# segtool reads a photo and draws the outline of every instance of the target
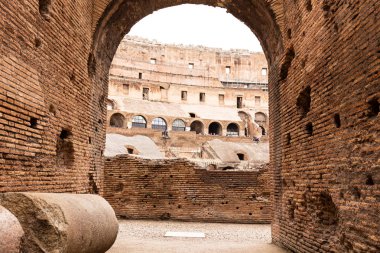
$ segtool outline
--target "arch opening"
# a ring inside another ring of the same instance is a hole
[[[147,122],[145,118],[143,116],[139,115],[138,116],[134,116],[132,120],[132,128],[147,128]]]
[[[202,122],[198,121],[193,121],[190,126],[190,131],[195,131],[197,135],[198,134],[203,134],[204,132],[204,126]]]
[[[186,129],[186,125],[184,121],[180,119],[176,119],[173,123],[172,130],[175,131],[185,131]]]
[[[140,18],[145,16],[143,12],[147,11],[138,10],[139,14],[136,16],[125,17],[129,11],[133,12],[135,6],[131,6],[123,0],[115,1],[120,3],[119,7],[127,6],[131,7],[127,12],[127,7],[121,17],[119,10],[111,8],[117,8],[111,4],[108,8],[107,12],[101,21],[102,22],[106,20],[107,23],[99,24],[94,39],[101,41],[98,43],[95,42],[93,49],[93,57],[90,65],[94,71],[93,79],[97,81],[104,71],[108,71],[110,64],[108,61],[113,61],[109,57],[115,54],[118,43],[114,49],[111,41],[120,42],[125,33],[131,27],[133,23],[138,21]],[[206,125],[197,119],[202,119],[204,112],[193,109],[189,109],[190,122],[194,120],[190,126],[190,130],[195,132],[197,134],[205,134],[208,130],[208,134],[220,136],[224,135],[231,136],[239,136],[240,125],[235,123],[230,123],[226,129],[222,129],[231,121],[239,121],[239,119],[231,118],[224,121],[216,122],[212,122],[207,129],[207,125],[210,119],[214,121],[219,120],[218,118],[207,118]],[[257,32],[255,28],[260,30],[260,24],[254,24],[251,22],[265,23],[264,18],[272,19],[274,14],[269,11],[267,17],[263,17],[267,14],[266,12],[260,13],[260,17],[255,21],[249,21],[251,25],[247,24],[255,33],[259,38],[262,45],[266,43],[273,43],[266,39],[271,35],[267,35],[267,31],[261,31]],[[260,0],[256,3],[252,3],[249,10],[247,10],[246,14],[238,14],[239,4],[231,4],[227,3],[225,7],[233,14],[245,16],[248,20],[252,14],[252,10],[259,6],[264,9],[268,8],[268,4],[264,0]],[[281,51],[281,42],[277,46],[271,47],[267,44],[265,51],[268,62],[273,62],[277,56],[276,50]],[[154,129],[167,130],[167,122],[162,118],[155,118],[152,122],[152,128]],[[186,131],[186,123],[179,119],[175,119],[172,124],[172,131]],[[245,113],[242,117],[246,120],[245,132],[247,136],[252,132],[252,116]],[[172,5],[166,1],[156,1],[151,7],[154,11],[164,7]],[[236,162],[236,158],[233,155],[237,156],[241,162],[248,159],[247,154],[240,152],[235,154],[231,153]],[[152,88],[149,94],[149,101],[143,101],[142,105],[148,102],[154,102],[160,99],[153,96],[155,92]],[[140,122],[132,122],[132,127],[148,127],[145,119]],[[136,73],[136,79],[149,79],[149,74],[139,72],[138,75]],[[152,62],[150,67],[155,68],[160,65],[159,56],[155,58],[154,65]],[[189,63],[189,69],[195,72],[197,69],[197,65],[193,63]],[[228,96],[224,97],[224,94],[221,100],[219,95],[219,103],[224,105],[225,101],[228,101]],[[165,114],[159,114],[156,116],[163,116],[169,120],[169,126],[173,119]],[[190,94],[184,100],[184,95],[179,98],[189,103],[192,94]],[[197,136],[201,139],[213,139],[219,137]],[[106,48],[109,53],[105,54],[99,49]],[[121,19],[129,28],[122,27],[123,23],[118,23]],[[241,107],[246,107],[241,98],[239,109]],[[104,29],[104,32],[109,36],[105,37],[99,29]],[[230,75],[235,72],[231,63]],[[153,115],[153,114],[142,112],[138,112],[144,115]],[[210,1],[216,5],[220,2],[218,1]],[[185,3],[188,1],[176,1],[176,3]],[[162,96],[162,87],[159,87]],[[209,97],[207,94],[207,102],[209,102]],[[153,117],[149,116],[149,122]],[[272,42],[278,43],[277,39]],[[257,34],[262,32],[262,36]],[[102,40],[101,38],[107,38],[106,40]],[[238,83],[238,85],[246,85],[244,84]],[[211,4],[209,0],[207,4]],[[198,95],[196,100],[199,100]],[[185,117],[183,116],[175,116],[178,117]],[[132,84],[130,88],[132,91]],[[114,21],[113,18],[117,18]],[[270,75],[271,71],[268,72]],[[241,126],[243,128],[242,123]]]
[[[167,125],[166,121],[162,118],[158,117],[158,118],[153,119],[152,124],[152,128],[155,129],[161,130],[163,131],[167,130]]]
[[[208,134],[211,135],[222,135],[222,127],[220,123],[216,122],[212,122],[209,126],[209,129]]]
[[[230,123],[227,127],[227,136],[239,136],[239,128],[238,124],[234,123]]]
[[[136,23],[153,12],[164,8],[176,6],[184,4],[194,4],[194,2],[189,0],[173,1],[161,1],[157,2],[152,0],[141,3],[136,3],[126,0],[114,0],[106,8],[98,22],[93,38],[92,49],[88,59],[89,73],[90,77],[103,76],[107,74],[118,46],[125,34],[127,34]],[[221,2],[218,0],[206,0],[202,1],[197,1],[196,4],[202,4],[213,7],[221,7],[226,9],[226,11],[247,25],[259,40],[269,64],[277,62],[284,49],[282,38],[281,31],[276,19],[276,14],[271,5],[268,5],[267,0],[260,0],[247,3],[242,1],[236,2]],[[134,13],[134,15],[128,15],[128,13]]]
[[[122,114],[118,113],[116,113],[112,115],[110,119],[110,125],[111,127],[120,128],[124,127],[124,124],[125,118]]]

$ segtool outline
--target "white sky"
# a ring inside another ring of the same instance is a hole
[[[222,8],[216,8],[203,5],[198,5],[186,4],[173,7],[162,9],[144,18],[131,28],[129,35],[133,35],[156,40],[163,43],[193,45],[201,45],[209,47],[213,47],[227,49],[246,49],[257,52],[262,52],[261,45],[255,36],[246,25]]]

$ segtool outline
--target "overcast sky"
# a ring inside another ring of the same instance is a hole
[[[168,8],[157,11],[138,22],[131,30],[129,34],[159,41],[158,42],[191,45],[203,45],[209,47],[213,47],[227,49],[246,49],[257,52],[262,50],[260,43],[255,36],[247,26],[232,15],[228,13],[222,8],[217,8],[201,5],[193,5],[188,4]]]

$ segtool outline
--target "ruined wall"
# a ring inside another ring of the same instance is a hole
[[[1,111],[0,124],[0,191],[15,191],[96,192],[95,182],[100,183],[101,163],[100,159],[104,143],[105,103],[109,66],[120,40],[137,21],[160,8],[182,3],[201,3],[224,7],[254,30],[263,46],[270,68],[269,74],[271,142],[271,169],[274,174],[274,200],[273,241],[297,252],[378,252],[380,247],[379,239],[380,223],[378,217],[380,210],[379,125],[379,30],[380,2],[373,0],[300,1],[288,0],[224,1],[210,0],[198,1],[187,0],[138,1],[114,0],[107,9],[105,0],[55,0],[50,7],[48,1],[2,1],[0,5],[0,107]],[[73,156],[58,152],[74,148]],[[93,4],[104,3],[102,9]]]
[[[194,113],[199,110],[213,112],[215,115],[197,116],[203,119],[213,119],[222,120],[221,115],[225,116],[232,112],[231,118],[237,117],[238,111],[245,111],[253,115],[257,112],[262,112],[268,115],[268,91],[267,87],[268,75],[268,68],[264,53],[255,53],[244,50],[235,50],[225,51],[213,48],[164,44],[136,37],[126,36],[119,45],[112,62],[109,78],[109,99],[115,102],[114,109],[124,112],[133,112],[158,116],[170,114],[170,109],[164,108],[156,114],[151,109],[157,106],[156,101],[182,108],[187,111],[181,113],[181,117],[189,117],[188,112]],[[229,113],[223,110],[218,114],[217,108],[226,108],[230,109]],[[210,108],[202,108],[205,106],[213,106]],[[138,109],[133,104],[138,103]],[[241,133],[245,134],[243,127]],[[264,127],[268,130],[267,123]],[[145,100],[144,104],[139,102]],[[228,66],[228,73],[225,71]]]
[[[170,219],[190,221],[261,223],[270,223],[272,209],[270,201],[270,176],[267,168],[259,172],[229,171],[209,171],[201,169],[184,159],[164,160],[146,160],[125,155],[112,158],[106,158],[105,167],[104,196],[113,207],[119,217],[131,219]]]
[[[139,78],[139,73],[141,73],[144,79],[153,82],[164,82],[174,84],[217,87],[222,87],[220,81],[231,82],[235,82],[258,83],[267,84],[268,78],[268,74],[266,70],[263,74],[262,68],[268,69],[268,65],[266,60],[264,54],[260,52],[256,53],[245,50],[230,50],[230,51],[213,48],[164,44],[149,40],[126,36],[121,42],[113,60],[110,71],[111,77],[120,76],[128,78]],[[228,66],[229,72],[225,71]]]
[[[162,131],[160,130],[139,128],[124,129],[120,128],[108,128],[107,133],[112,133],[121,134],[126,136],[143,135],[148,137],[152,139],[156,144],[160,146],[173,147],[187,147],[200,148],[202,144],[206,142],[214,139],[218,139],[226,142],[245,143],[253,143],[252,137],[247,137],[239,136],[241,137],[223,136],[201,135],[196,134],[194,131],[181,132],[173,131],[169,132],[169,139],[162,138]],[[262,141],[266,140],[264,137]]]
[[[297,252],[380,252],[380,223],[378,218],[380,211],[380,141],[379,105],[380,99],[380,60],[380,29],[379,25],[380,1],[356,1],[338,0],[336,1],[286,1],[284,6],[287,20],[286,47],[283,59],[279,68],[270,70],[278,73],[279,79],[274,78],[269,82],[270,104],[271,159],[276,181],[274,208],[275,212],[273,224],[273,241]]]
[[[101,151],[104,145],[104,131],[102,118],[105,117],[105,109],[99,97],[93,92],[95,88],[88,78],[87,69],[87,60],[91,45],[91,33],[92,17],[82,13],[92,13],[93,2],[89,0],[79,1],[60,0],[52,1],[26,1],[1,1],[0,6],[0,94],[0,192],[15,191],[83,192],[101,192]],[[98,112],[99,116],[95,115],[94,111]],[[98,88],[101,94],[103,89]]]

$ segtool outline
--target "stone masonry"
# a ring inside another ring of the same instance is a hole
[[[272,228],[273,242],[295,252],[380,252],[380,223],[378,218],[380,211],[380,144],[379,140],[380,64],[380,2],[375,0],[307,0],[303,1],[285,0],[164,0],[160,1],[100,0],[10,1],[0,0],[0,192],[25,191],[87,193],[103,193],[103,157],[109,68],[119,43],[135,23],[155,10],[184,3],[204,4],[223,7],[246,24],[257,36],[261,43],[268,62],[269,80],[270,170],[273,175],[272,199],[273,203]]]
[[[270,223],[271,219],[270,186],[270,176],[267,168],[257,172],[248,171],[208,171],[200,168],[184,159],[164,159],[158,160],[144,159],[125,155],[106,159],[105,166],[104,196],[110,203],[119,217],[131,219],[169,219],[189,221],[258,223]]]

